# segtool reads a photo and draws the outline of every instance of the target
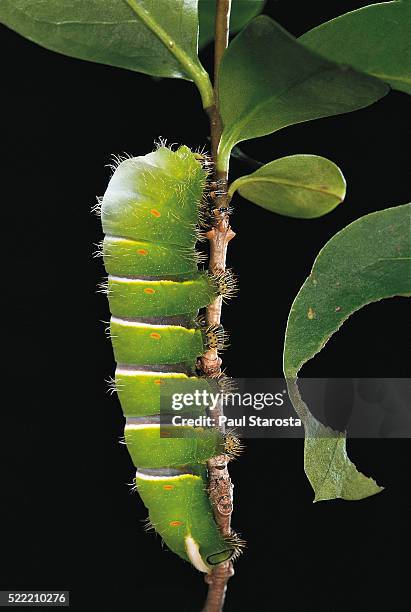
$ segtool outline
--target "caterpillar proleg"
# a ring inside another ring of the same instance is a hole
[[[219,532],[207,492],[206,460],[224,451],[224,440],[220,430],[211,428],[184,428],[178,437],[163,438],[159,434],[160,393],[173,381],[183,381],[187,389],[207,387],[212,381],[196,376],[196,362],[210,342],[213,347],[222,344],[222,330],[204,327],[197,319],[198,311],[209,304],[225,290],[231,291],[227,278],[216,278],[198,270],[195,248],[201,216],[201,204],[206,185],[207,173],[197,155],[184,145],[173,151],[161,145],[156,151],[141,157],[123,159],[115,170],[101,203],[101,217],[105,236],[102,247],[105,266],[108,276],[106,288],[112,317],[110,327],[114,356],[117,363],[115,385],[126,420],[125,441],[136,469],[136,488],[149,512],[149,521],[171,550],[203,572],[209,573],[214,566],[235,556],[238,548],[234,537],[226,539]]]

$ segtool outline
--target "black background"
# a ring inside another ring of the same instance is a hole
[[[110,173],[106,166],[112,153],[146,154],[158,136],[193,146],[205,143],[208,129],[194,85],[185,81],[152,79],[143,75],[67,58],[44,50],[2,27],[1,36],[2,226],[2,295],[6,311],[2,321],[3,354],[8,364],[3,368],[1,446],[0,588],[22,589],[71,589],[72,608],[78,611],[95,601],[98,609],[128,610],[145,604],[154,610],[199,610],[206,590],[200,575],[167,550],[162,551],[159,537],[143,532],[144,507],[138,496],[129,491],[134,472],[125,447],[119,444],[123,421],[118,401],[107,394],[105,380],[114,370],[111,348],[103,329],[109,315],[105,298],[94,292],[103,274],[102,260],[92,258],[93,244],[103,238],[98,220],[89,213],[97,194],[103,194]],[[312,505],[313,493],[303,471],[303,446],[300,440],[248,440],[245,455],[230,467],[235,486],[234,528],[249,542],[245,556],[236,564],[236,575],[230,582],[226,610],[339,611],[371,609],[409,610],[409,500],[411,462],[409,440],[351,440],[350,454],[360,469],[388,487],[381,495],[358,502],[332,501]],[[294,152],[325,155],[341,166],[348,183],[347,201],[323,219],[303,221],[273,215],[237,197],[232,225],[239,236],[230,244],[229,263],[239,275],[241,294],[224,309],[224,325],[231,333],[231,346],[223,360],[231,376],[280,376],[283,339],[288,311],[319,250],[333,234],[361,215],[408,201],[406,123],[410,108],[408,96],[394,91],[373,106],[354,113],[299,125],[243,145],[245,152],[265,162]],[[405,345],[406,299],[394,299],[369,306],[354,316],[303,371],[306,376],[407,376]],[[295,35],[366,2],[269,1],[265,11]],[[249,170],[233,161],[232,177]],[[210,67],[211,49],[202,56]]]

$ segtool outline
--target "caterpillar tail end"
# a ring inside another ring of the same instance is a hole
[[[196,473],[184,473],[177,470],[165,470],[162,476],[159,471],[138,469],[136,475],[136,488],[149,511],[149,522],[170,549],[182,558],[190,563],[198,570],[204,573],[210,573],[215,566],[223,562],[237,557],[240,550],[239,540],[232,536],[225,538],[221,535],[215,522],[209,499],[206,490],[207,481],[205,469],[199,466],[195,466]]]

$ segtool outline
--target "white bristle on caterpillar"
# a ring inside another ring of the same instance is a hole
[[[108,283],[108,279],[105,279],[99,283],[98,284],[97,286],[96,293],[99,293],[108,296],[110,295],[109,285]]]
[[[155,526],[151,521],[149,517],[147,516],[146,518],[142,520],[143,524],[143,528],[145,532],[154,532],[156,531]],[[138,491],[137,486],[135,490]]]
[[[92,253],[92,257],[95,258],[102,258],[104,257],[103,248],[103,244],[104,244],[103,240],[102,240],[97,243],[95,243],[92,245],[96,248],[95,249]]]
[[[200,202],[198,210],[198,220],[197,224],[199,228],[205,229],[209,229],[211,221],[210,208],[210,204],[207,197],[206,193],[204,193],[203,197]]]
[[[104,332],[107,338],[110,339],[117,338],[117,336],[111,333],[111,322],[104,321],[100,321],[106,326],[104,330]]]
[[[194,231],[196,237],[196,241],[201,243],[209,241],[206,235],[205,228],[200,228],[199,226],[195,226]]]
[[[132,155],[125,152],[124,152],[120,154],[113,154],[112,153],[110,162],[106,165],[111,171],[113,174],[115,171],[122,162],[127,160],[129,159],[133,159]]]
[[[194,260],[198,266],[204,264],[208,259],[207,254],[197,250],[195,250],[192,255],[194,259]]]
[[[200,152],[194,152],[194,155],[196,159],[200,162],[203,168],[209,175],[211,172],[214,168],[214,162],[211,156],[207,153],[205,149],[203,148],[204,149]]]
[[[101,209],[103,196],[97,196],[96,198],[96,202],[91,208],[91,213],[96,215],[96,216],[100,218],[101,216]]]
[[[105,381],[107,385],[107,390],[106,392],[110,395],[114,395],[112,394],[117,393],[117,389],[120,388],[117,382],[117,385],[115,380],[116,379],[110,376],[109,378],[105,380]]]
[[[166,147],[170,148],[173,146],[167,144],[167,139],[161,136],[159,136],[157,140],[154,141],[154,149],[152,150],[157,150],[162,147]]]
[[[133,483],[126,483],[126,485],[130,487],[130,493],[133,493],[131,494],[138,492],[138,489],[135,481],[131,482]]]

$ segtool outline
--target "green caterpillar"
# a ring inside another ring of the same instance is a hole
[[[216,524],[208,495],[206,462],[209,458],[227,451],[222,433],[213,428],[186,428],[176,437],[160,438],[160,390],[173,380],[197,388],[211,384],[210,379],[198,378],[195,373],[196,361],[208,346],[221,346],[220,329],[206,329],[197,319],[198,311],[226,291],[227,277],[216,278],[198,270],[198,257],[195,249],[208,173],[201,162],[202,157],[183,145],[175,151],[161,145],[157,150],[143,157],[125,159],[117,166],[101,202],[101,215],[104,234],[102,252],[108,277],[106,287],[112,316],[110,326],[114,355],[117,365],[114,382],[126,420],[124,440],[137,471],[135,485],[149,512],[149,521],[171,550],[203,572],[210,572],[213,566],[236,556],[240,549],[235,537],[223,538]]]

